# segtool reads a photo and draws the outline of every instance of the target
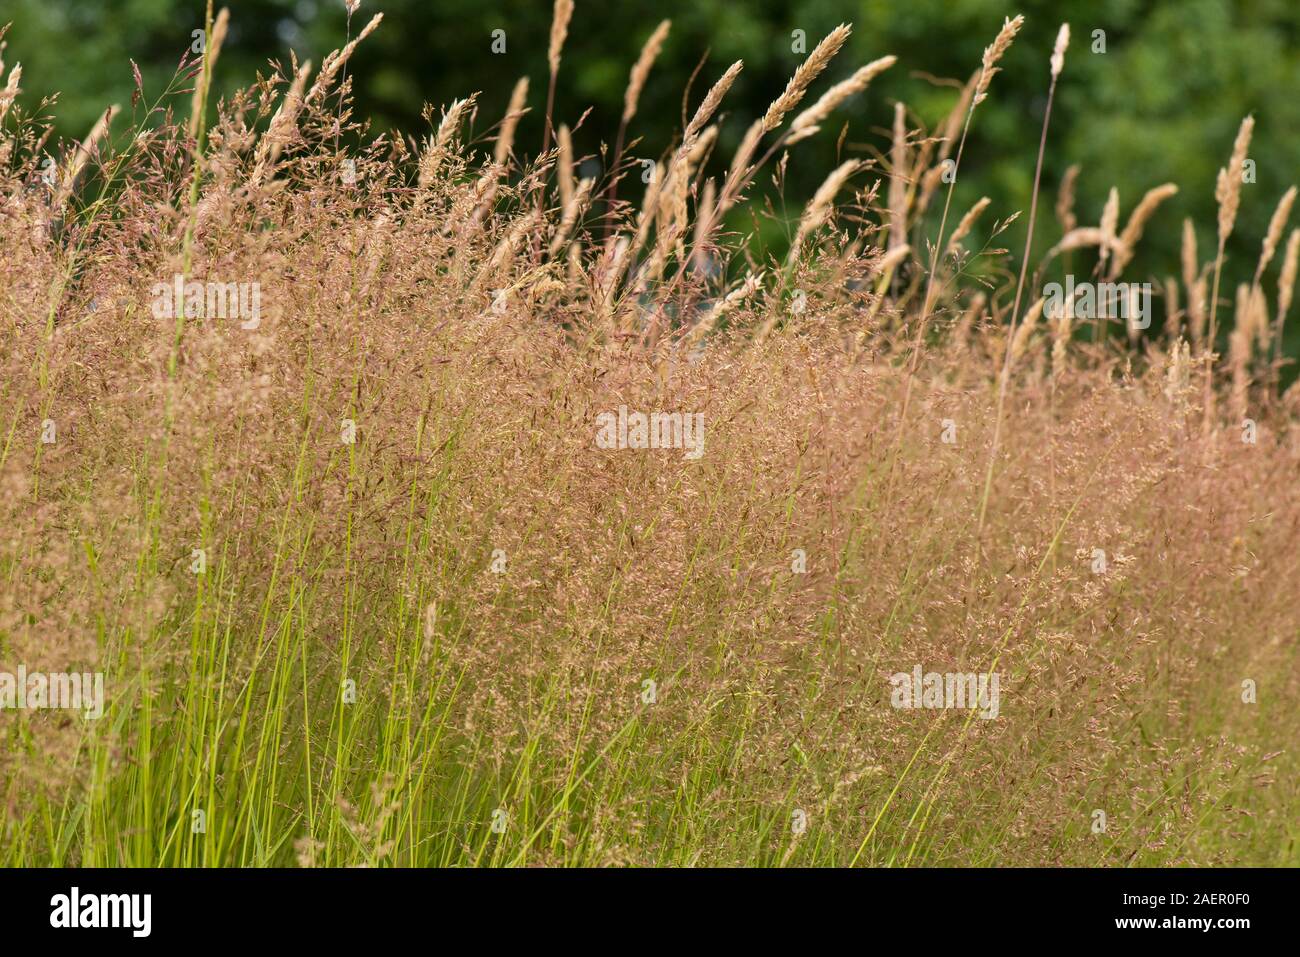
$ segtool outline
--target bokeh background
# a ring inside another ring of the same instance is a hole
[[[783,195],[773,205],[793,216],[836,161],[841,122],[850,124],[840,148],[845,155],[872,156],[887,148],[893,103],[900,98],[931,128],[942,120],[1006,15],[1022,12],[1028,19],[973,126],[953,207],[961,212],[983,194],[994,200],[984,225],[1028,205],[1052,44],[1059,22],[1070,21],[1074,35],[1055,109],[1044,174],[1047,203],[1039,236],[1044,247],[1060,236],[1050,213],[1056,186],[1069,163],[1082,164],[1076,212],[1082,223],[1096,223],[1110,186],[1119,187],[1123,221],[1146,189],[1170,180],[1182,191],[1157,212],[1128,278],[1176,275],[1181,219],[1193,216],[1205,259],[1214,239],[1214,179],[1244,114],[1254,113],[1257,183],[1247,186],[1223,288],[1250,277],[1266,225],[1280,194],[1300,176],[1300,7],[1298,0],[1076,0],[1012,3],[984,0],[578,0],[560,74],[556,120],[572,123],[592,108],[574,139],[579,154],[595,154],[615,137],[628,71],[646,37],[662,18],[672,18],[672,32],[644,94],[631,135],[642,138],[635,155],[660,156],[683,124],[683,94],[698,66],[691,108],[729,62],[743,57],[746,68],[725,102],[718,165],[726,164],[745,127],[775,98],[803,56],[792,51],[792,30],[806,30],[808,50],[839,22],[852,22],[855,33],[806,101],[869,60],[892,52],[900,60],[817,136],[793,150]],[[551,3],[539,0],[363,0],[352,31],[381,9],[386,20],[351,61],[358,116],[370,118],[373,130],[427,131],[421,108],[480,91],[479,134],[498,121],[517,77],[530,76],[532,113],[522,124],[516,150],[535,153],[541,143]],[[24,64],[22,105],[32,110],[46,93],[61,92],[53,113],[59,135],[80,137],[108,102],[129,103],[133,86],[129,57],[141,65],[147,94],[162,89],[203,18],[203,0],[3,0],[0,22],[12,22],[6,61]],[[216,79],[222,93],[248,83],[293,50],[317,63],[345,37],[344,0],[228,0],[233,20]],[[506,53],[491,53],[492,30],[506,30]],[[1023,225],[998,238],[1013,249],[1023,243]],[[1104,31],[1105,53],[1093,52],[1097,30]],[[1300,351],[1300,337],[1290,336],[1289,353]]]

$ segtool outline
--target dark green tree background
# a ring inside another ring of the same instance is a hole
[[[1252,152],[1259,180],[1246,188],[1224,289],[1249,276],[1269,217],[1281,193],[1300,177],[1300,8],[1296,0],[1104,0],[654,0],[578,0],[560,74],[556,119],[574,123],[589,106],[593,110],[574,138],[580,154],[595,154],[614,138],[629,68],[648,34],[663,17],[673,19],[672,34],[653,72],[632,131],[639,156],[659,156],[682,125],[683,95],[698,65],[691,107],[730,61],[743,57],[746,68],[724,104],[719,164],[725,164],[748,123],[766,108],[804,56],[792,51],[792,30],[806,30],[809,49],[839,22],[853,22],[854,35],[809,97],[868,61],[892,52],[900,61],[811,141],[793,150],[784,197],[792,214],[832,166],[842,121],[850,123],[842,151],[866,157],[886,149],[893,102],[900,98],[931,128],[945,116],[957,95],[953,81],[968,78],[1007,14],[1024,13],[1027,21],[972,128],[954,206],[959,211],[986,194],[997,217],[1027,207],[1047,82],[1048,58],[1059,23],[1069,20],[1073,33],[1045,162],[1044,245],[1056,239],[1049,202],[1067,165],[1082,164],[1076,211],[1082,223],[1096,223],[1110,186],[1119,188],[1123,221],[1146,189],[1173,180],[1182,191],[1156,213],[1131,276],[1175,274],[1181,218],[1194,216],[1204,258],[1213,242],[1215,172],[1226,160],[1238,123],[1249,112],[1258,119]],[[371,118],[374,128],[423,133],[422,107],[480,91],[479,133],[497,122],[517,77],[530,76],[532,113],[522,125],[516,149],[535,153],[541,143],[551,3],[541,0],[366,0],[351,24],[354,31],[381,8],[386,22],[359,50],[351,65],[359,116]],[[0,22],[12,21],[5,60],[24,64],[22,103],[30,110],[47,92],[62,91],[55,113],[59,134],[79,137],[108,102],[129,103],[133,83],[128,57],[141,64],[147,93],[161,90],[203,18],[203,0],[5,0]],[[318,62],[345,37],[344,0],[228,0],[233,22],[217,73],[220,92],[248,83],[273,60],[287,63],[289,49]],[[506,53],[491,53],[492,30],[506,30]],[[1023,220],[1001,239],[1014,248],[1023,240]],[[1096,31],[1104,31],[1105,53],[1095,52]]]

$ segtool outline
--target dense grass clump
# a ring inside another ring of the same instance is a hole
[[[0,184],[0,672],[103,672],[104,717],[57,710],[0,710],[0,862],[9,865],[1052,865],[1297,864],[1298,643],[1300,392],[1279,390],[1277,343],[1290,302],[1300,241],[1280,242],[1291,204],[1284,196],[1253,282],[1221,304],[1222,242],[1243,199],[1226,172],[1208,262],[1189,223],[1181,278],[1163,285],[1164,331],[1131,329],[1051,303],[1043,285],[1066,275],[1120,282],[1133,248],[1174,190],[1155,191],[1121,225],[1117,198],[1097,226],[1079,226],[1068,193],[1056,203],[1060,238],[1045,261],[1020,265],[1024,220],[1007,216],[994,231],[1017,250],[966,250],[961,242],[984,207],[948,216],[946,183],[1002,57],[1014,54],[1019,19],[1005,24],[940,130],[922,136],[901,107],[878,160],[848,159],[790,222],[791,250],[775,257],[746,243],[745,217],[777,214],[749,192],[894,59],[886,56],[807,99],[849,31],[828,35],[731,158],[714,157],[717,114],[741,64],[722,69],[647,184],[617,143],[604,180],[582,179],[570,128],[547,117],[547,146],[531,160],[513,139],[529,86],[519,82],[509,115],[482,137],[471,136],[472,96],[434,114],[427,138],[371,137],[349,117],[345,66],[358,38],[314,67],[296,63],[211,109],[205,95],[225,33],[225,13],[210,21],[208,47],[153,104],[144,91],[129,130],[110,117],[43,177],[43,120],[1,97]],[[895,708],[891,675],[930,672],[999,676],[999,710]],[[703,416],[702,448],[602,448],[597,423],[619,409]],[[176,281],[240,287],[230,315],[174,291]],[[626,135],[657,52],[671,35],[662,25],[631,72]],[[560,1],[551,40],[553,92],[572,5]],[[1069,34],[1063,30],[1049,72],[1059,78]]]

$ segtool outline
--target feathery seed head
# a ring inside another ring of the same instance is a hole
[[[1021,14],[1013,18],[1007,19],[993,43],[986,48],[983,54],[980,73],[976,88],[973,104],[978,104],[985,98],[992,79],[998,70],[996,64],[1004,55],[1022,26],[1025,19]]]
[[[1068,23],[1063,23],[1059,30],[1051,60],[1051,75],[1053,79],[1059,76],[1063,69],[1064,61],[1064,56],[1070,40],[1070,31]]]
[[[1217,178],[1215,198],[1219,206],[1218,215],[1218,232],[1220,244],[1225,243],[1233,230],[1239,206],[1243,167],[1246,160],[1254,124],[1254,116],[1248,116],[1243,119],[1236,137],[1228,166],[1220,170]]]
[[[847,40],[852,28],[842,23],[823,39],[796,71],[783,92],[769,107],[763,118],[763,131],[769,132],[777,128],[786,114],[800,102],[811,84],[826,67]]]
[[[567,36],[569,25],[574,9],[574,0],[555,0],[553,11],[553,18],[550,33],[548,51],[548,63],[552,74],[558,73],[562,50]]]
[[[671,21],[665,18],[658,26],[645,43],[637,60],[632,67],[627,88],[625,92],[622,121],[626,123],[635,116],[641,94],[653,64],[659,55],[669,33]]]

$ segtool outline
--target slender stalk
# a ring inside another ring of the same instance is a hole
[[[980,547],[1000,439],[1005,398],[1012,365],[1013,345],[1033,241],[1043,162],[1054,96],[1062,64],[1060,60],[1064,52],[1064,42],[1068,42],[1068,27],[1063,27],[1053,58],[1050,86],[1041,132],[1023,256],[1018,278],[1010,325],[1006,338],[1006,345],[995,414],[994,433],[977,522],[976,543]]]

